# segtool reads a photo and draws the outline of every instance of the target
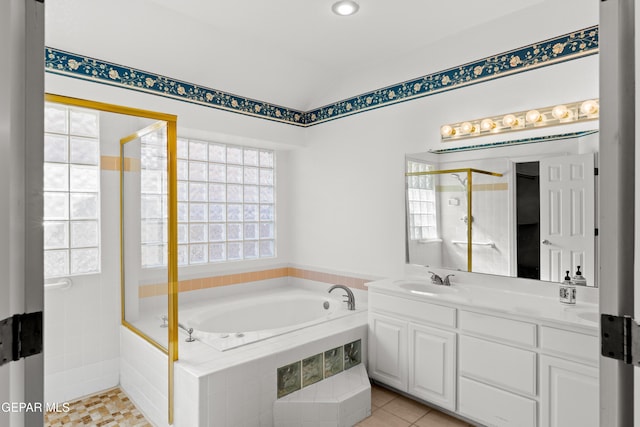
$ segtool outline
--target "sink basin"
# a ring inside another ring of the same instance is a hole
[[[601,315],[597,312],[580,312],[576,315],[582,319],[593,322],[599,322],[600,316]]]
[[[419,294],[432,295],[447,294],[449,295],[456,294],[460,291],[454,287],[450,286],[438,285],[434,284],[424,281],[418,281],[402,280],[394,282],[399,287],[412,293]]]

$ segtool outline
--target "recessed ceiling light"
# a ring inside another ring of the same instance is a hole
[[[355,14],[359,10],[359,6],[356,2],[348,0],[343,0],[337,2],[333,4],[332,9],[335,14],[342,16],[347,16]]]

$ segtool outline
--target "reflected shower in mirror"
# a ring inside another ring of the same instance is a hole
[[[596,193],[595,174],[598,149],[598,131],[587,131],[554,137],[532,138],[525,142],[493,144],[481,149],[417,153],[406,156],[406,242],[407,262],[431,267],[557,282],[562,281],[566,269],[575,272],[580,265],[589,286],[596,286],[595,276],[596,268],[595,246],[597,231],[595,208]]]

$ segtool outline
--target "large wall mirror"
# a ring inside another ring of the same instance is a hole
[[[434,151],[406,155],[406,250],[408,263],[455,270],[556,282],[561,282],[567,270],[573,275],[579,267],[589,286],[596,286],[597,258],[597,225],[596,221],[598,132],[594,130],[504,142],[466,149]]]

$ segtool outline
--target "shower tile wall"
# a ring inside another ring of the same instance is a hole
[[[101,266],[99,274],[71,276],[72,286],[67,289],[45,290],[45,301],[44,320],[45,402],[65,402],[116,386],[119,381],[119,368],[120,282],[119,233],[113,231],[119,229],[119,175],[111,159],[119,155],[119,140],[122,129],[135,129],[139,127],[134,118],[100,114],[101,189],[100,220]],[[56,282],[54,278],[47,282]]]
[[[510,221],[510,177],[509,173],[500,178],[473,173],[472,227],[474,242],[483,243],[491,241],[495,243],[495,247],[477,245],[473,247],[473,271],[492,274],[509,275],[510,234],[512,225]],[[452,244],[453,240],[467,241],[467,225],[464,219],[467,215],[466,191],[454,177],[444,174],[439,180],[436,190],[439,203],[440,235],[442,239],[442,265],[449,268],[467,270],[467,244]],[[444,169],[473,168],[501,173],[508,172],[510,166],[504,158],[494,160],[478,160],[461,163],[448,163],[439,165]]]

